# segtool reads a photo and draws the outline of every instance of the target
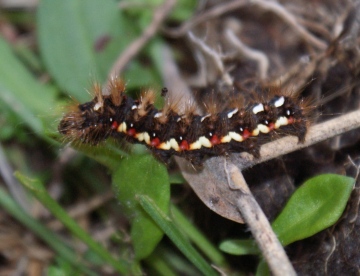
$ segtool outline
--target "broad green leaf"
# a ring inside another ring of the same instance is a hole
[[[150,197],[165,214],[169,213],[170,187],[169,180],[167,171],[165,167],[157,162],[151,155],[136,155],[125,159],[117,170],[113,173],[113,185],[118,199],[122,205],[124,211],[132,221],[131,234],[135,252],[135,259],[140,260],[149,256],[163,236],[163,233],[153,220],[146,214],[139,204],[137,198],[141,195],[146,195]]]
[[[126,86],[127,90],[135,89],[138,91],[139,88],[143,89],[147,88],[152,85],[156,83],[160,83],[159,76],[155,74],[154,70],[152,68],[148,68],[146,67],[138,61],[134,60],[127,66],[127,70],[123,74],[126,81]]]
[[[29,72],[13,53],[13,52],[7,43],[0,37],[0,100],[0,110],[5,109],[10,110],[18,119],[18,125],[26,124],[33,131],[39,135],[44,136],[44,122],[46,127],[50,127],[54,118],[48,115],[52,113],[52,108],[55,104],[56,91],[49,86],[39,83]]]
[[[144,209],[172,241],[177,247],[188,259],[191,262],[205,275],[218,275],[205,260],[194,248],[190,243],[188,239],[182,233],[177,226],[170,218],[167,214],[162,211],[150,197],[141,194],[138,198],[141,205]]]
[[[283,210],[272,224],[273,229],[282,244],[286,245],[291,243],[311,236],[334,224],[341,216],[346,206],[355,182],[353,178],[332,174],[325,174],[313,178],[307,181],[300,187],[293,194]]]
[[[44,0],[40,2],[37,19],[39,36],[40,49],[46,66],[51,74],[62,88],[80,101],[89,100],[90,96],[84,89],[89,87],[91,78],[103,82],[116,58],[136,35],[133,22],[126,20],[118,6],[117,1],[109,0],[100,1],[96,0],[64,0],[58,1]]]
[[[223,252],[234,255],[255,255],[260,254],[260,252],[254,240],[226,240],[222,242],[221,243],[219,247]]]

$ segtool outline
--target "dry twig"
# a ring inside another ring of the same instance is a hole
[[[248,59],[253,60],[258,63],[258,68],[259,76],[261,80],[265,80],[267,78],[269,65],[269,61],[266,55],[262,52],[251,48],[242,43],[242,41],[236,36],[232,30],[228,29],[227,29],[225,33],[225,37],[228,41],[228,42],[232,44],[240,54],[242,56]]]
[[[163,21],[168,15],[175,4],[177,0],[166,0],[164,4],[160,6],[155,10],[152,22],[144,31],[141,36],[130,44],[125,51],[121,53],[121,54],[115,62],[112,67],[108,75],[108,82],[114,77],[119,76],[122,71],[127,64],[141,49],[150,39],[150,38],[154,36]]]
[[[229,183],[233,189],[239,189],[241,193],[236,204],[245,221],[249,227],[262,253],[268,264],[270,269],[274,275],[296,275],[295,271],[282,246],[272,229],[270,224],[261,208],[256,201],[251,192],[243,176],[236,166],[230,163],[231,164],[225,164],[225,168]]]
[[[233,81],[229,74],[226,72],[221,56],[216,51],[211,48],[205,43],[200,39],[194,36],[193,32],[189,32],[188,35],[189,39],[205,54],[209,57],[210,57],[216,67],[221,75],[222,80],[223,80],[226,85],[231,86],[233,85]]]

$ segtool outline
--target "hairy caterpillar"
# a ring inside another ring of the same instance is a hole
[[[103,91],[99,85],[94,86],[95,96],[92,101],[77,106],[63,117],[58,127],[59,132],[68,139],[94,145],[110,137],[126,139],[129,143],[140,143],[146,145],[158,159],[168,164],[171,155],[177,155],[185,158],[195,165],[201,165],[203,158],[207,156],[213,156],[224,155],[231,152],[241,152],[246,151],[259,158],[259,147],[272,135],[282,133],[297,136],[300,142],[304,141],[308,121],[304,102],[291,95],[283,95],[278,88],[266,98],[245,106],[231,106],[219,111],[210,111],[204,115],[197,114],[190,108],[182,114],[177,110],[175,106],[168,103],[160,111],[153,105],[155,94],[151,91],[142,94],[136,101],[124,93],[125,88],[123,82],[115,78],[109,85],[107,95],[103,95]]]

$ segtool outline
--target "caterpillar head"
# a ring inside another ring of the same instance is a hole
[[[124,90],[124,85],[122,81],[115,78],[109,84],[107,90],[103,91],[99,84],[94,84],[93,89],[95,96],[92,101],[74,106],[70,110],[62,119],[58,127],[59,132],[64,135],[65,139],[72,142],[77,141],[90,144],[95,145],[109,137],[112,130],[113,117],[115,112],[115,108],[121,104]]]
[[[99,103],[96,98],[93,101],[82,104],[75,107],[63,117],[58,127],[59,132],[64,135],[65,139],[71,141],[78,141],[84,143],[88,143],[93,145],[97,144],[109,136],[109,131],[111,124],[109,117],[108,112],[104,112],[105,108],[104,103],[102,107],[103,108],[99,108]]]

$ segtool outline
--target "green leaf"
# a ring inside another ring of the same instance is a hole
[[[120,273],[124,274],[128,273],[128,264],[123,260],[118,260],[113,257],[105,248],[94,240],[84,229],[80,227],[78,223],[68,215],[68,214],[48,193],[41,182],[36,179],[31,179],[25,176],[18,172],[15,172],[15,176],[48,210],[72,232],[72,234],[79,238],[82,241],[92,250],[98,254],[101,258],[109,264]]]
[[[196,8],[197,3],[198,4],[196,1],[188,0],[179,0],[177,3],[176,7],[172,12],[170,15],[170,17],[173,21],[174,20],[184,21],[188,19],[193,15]]]
[[[142,195],[138,197],[141,205],[144,209],[173,242],[177,247],[188,259],[191,262],[205,275],[218,275],[198,252],[194,248],[190,243],[184,236],[177,226],[173,222],[156,204],[150,197]]]
[[[180,172],[171,172],[169,176],[169,180],[171,184],[182,184],[186,183],[186,181]]]
[[[62,88],[80,101],[84,101],[90,98],[89,94],[84,92],[84,88],[89,87],[89,75],[102,83],[105,79],[113,63],[117,57],[135,36],[134,24],[125,18],[118,6],[117,1],[109,0],[102,1],[94,0],[64,0],[58,1],[44,0],[40,2],[38,10],[38,27],[40,48],[46,66],[51,74]]]
[[[51,113],[51,109],[55,104],[55,98],[57,94],[55,90],[36,81],[36,80],[16,57],[7,43],[0,37],[0,100],[1,98],[0,111],[4,108],[11,110],[18,119],[18,125],[25,124],[32,130],[39,135],[44,136],[44,123],[49,127],[53,122],[53,117],[48,115]],[[3,106],[5,103],[6,107]]]
[[[270,276],[271,274],[268,266],[266,262],[264,261],[266,260],[261,260],[259,264],[258,265],[255,276]]]
[[[168,175],[166,168],[155,160],[151,155],[136,155],[128,158],[122,162],[120,167],[113,173],[113,185],[118,199],[122,204],[125,214],[132,220],[131,235],[135,252],[135,257],[138,261],[149,256],[163,236],[163,232],[144,211],[139,204],[137,198],[141,195],[148,195],[164,213],[169,213],[170,187]]]
[[[313,178],[307,181],[293,194],[283,210],[272,224],[273,229],[282,244],[286,245],[291,243],[311,236],[334,224],[341,216],[346,206],[355,182],[353,178],[332,174],[325,174]]]
[[[260,252],[254,240],[241,240],[237,239],[235,240],[226,240],[222,242],[221,243],[219,247],[221,250],[229,254],[236,255],[256,255],[260,254]]]

